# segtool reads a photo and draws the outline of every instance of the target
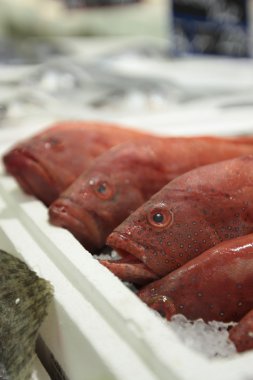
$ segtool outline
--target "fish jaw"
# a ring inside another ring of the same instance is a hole
[[[50,223],[57,226],[65,228],[70,231],[85,248],[92,253],[96,253],[103,243],[102,244],[103,238],[101,235],[99,227],[93,215],[87,211],[83,210],[76,204],[70,199],[61,197],[51,204],[49,208],[49,215]]]
[[[114,230],[108,237],[106,243],[108,245],[117,251],[120,251],[124,256],[128,256],[129,258],[132,256],[145,264],[146,252],[145,247],[134,241],[130,239],[127,233],[121,233],[116,230]]]
[[[166,276],[142,288],[137,294],[143,302],[159,311],[167,317],[166,311],[168,307],[166,302],[172,298],[175,309],[175,313],[180,313],[184,315],[189,319],[194,320],[200,318],[207,322],[213,320],[228,322],[240,320],[247,312],[253,308],[253,293],[252,289],[253,283],[253,260],[252,249],[253,234],[248,235],[222,242],[214,247],[206,251],[185,264],[180,268],[170,273]],[[164,300],[164,305],[161,305],[161,300]]]
[[[157,275],[151,271],[142,263],[138,259],[134,260],[129,260],[132,262],[126,262],[120,259],[115,261],[111,260],[99,260],[100,263],[111,271],[115,275],[123,281],[133,283],[136,285],[145,285],[149,283],[158,279]]]
[[[145,247],[134,241],[129,239],[129,235],[118,232],[115,230],[107,237],[107,244],[115,249],[123,259],[115,261],[112,260],[108,261],[100,260],[100,263],[107,267],[109,269],[122,280],[134,283],[139,285],[143,285],[155,280],[160,277],[150,268],[145,264],[146,258],[146,251]]]
[[[18,148],[13,150],[8,153],[3,157],[3,161],[7,170],[10,174],[14,176],[17,181],[26,193],[31,194],[40,199],[44,204],[48,205],[57,197],[58,193],[56,189],[52,179],[46,169],[41,165],[39,161],[28,152],[21,148],[21,149]]]

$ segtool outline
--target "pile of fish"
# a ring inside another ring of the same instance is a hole
[[[100,122],[62,122],[53,126],[29,139],[21,142],[4,155],[3,160],[7,171],[14,176],[26,193],[33,195],[49,206],[49,219],[52,224],[66,228],[92,253],[98,253],[106,245],[116,250],[121,258],[99,261],[121,279],[135,284],[138,288],[137,295],[147,304],[169,320],[174,315],[180,313],[192,320],[202,318],[207,321],[239,322],[229,333],[239,352],[253,348],[253,137],[163,137]]]

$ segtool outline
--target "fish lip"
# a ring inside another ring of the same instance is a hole
[[[139,286],[143,286],[149,284],[149,283],[159,279],[157,275],[148,268],[147,266],[137,259],[137,261],[132,263],[131,261],[129,262],[120,260],[107,260],[99,259],[99,262],[113,273],[123,281],[128,281],[126,282],[132,283]]]
[[[123,233],[116,230],[114,230],[108,237],[106,241],[107,245],[108,245],[117,251],[117,249],[122,250],[123,250],[129,254],[133,255],[135,257],[143,263],[150,269],[155,273],[153,269],[149,267],[149,266],[145,261],[146,254],[146,250],[145,246],[142,245],[130,239],[129,240],[129,235],[127,233]],[[115,241],[116,237],[117,239],[115,244]]]
[[[27,151],[23,148],[15,148],[10,151],[4,155],[3,159],[7,172],[14,176],[17,181],[25,192],[34,196],[41,200],[44,204],[48,205],[57,198],[59,192],[55,189],[55,185],[53,180],[49,173],[46,169],[31,153]]]
[[[77,239],[86,249],[92,253],[95,253],[100,247],[100,242],[101,240],[100,235],[99,228],[92,214],[85,210],[80,209],[76,203],[69,198],[65,198],[61,197],[52,203],[49,208],[49,221],[54,225],[65,228],[73,234]]]
[[[115,230],[108,236],[107,240],[107,244],[112,247],[116,249],[122,249],[128,253],[129,253],[133,255],[139,259],[138,255],[136,255],[136,250],[140,251],[139,250],[143,251],[145,248],[141,245],[129,239],[129,235],[127,233],[123,233],[116,230]],[[115,244],[115,238],[117,238],[117,242]]]

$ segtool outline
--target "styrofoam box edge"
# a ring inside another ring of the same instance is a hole
[[[73,286],[63,275],[50,259],[43,252],[18,220],[9,218],[1,220],[1,241],[4,248],[21,258],[34,270],[41,276],[51,282],[54,287],[54,300],[47,317],[41,329],[41,335],[45,342],[68,377],[72,379],[83,380],[84,372],[88,379],[106,378],[113,379],[129,379],[134,377],[136,370],[142,378],[153,380],[154,377],[134,352],[114,331],[97,311]],[[114,354],[116,349],[117,358]]]
[[[33,367],[34,368],[33,371],[31,378],[31,380],[50,380],[50,378],[46,371],[39,360],[37,356],[36,355]]]

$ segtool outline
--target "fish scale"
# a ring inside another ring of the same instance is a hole
[[[162,313],[168,319],[172,318],[172,314],[181,313],[191,320],[202,318],[206,321],[214,320],[227,322],[234,321],[238,321],[248,312],[253,308],[253,234],[242,236],[218,244],[188,262],[166,276],[142,288],[138,293],[139,297],[151,307]]]

